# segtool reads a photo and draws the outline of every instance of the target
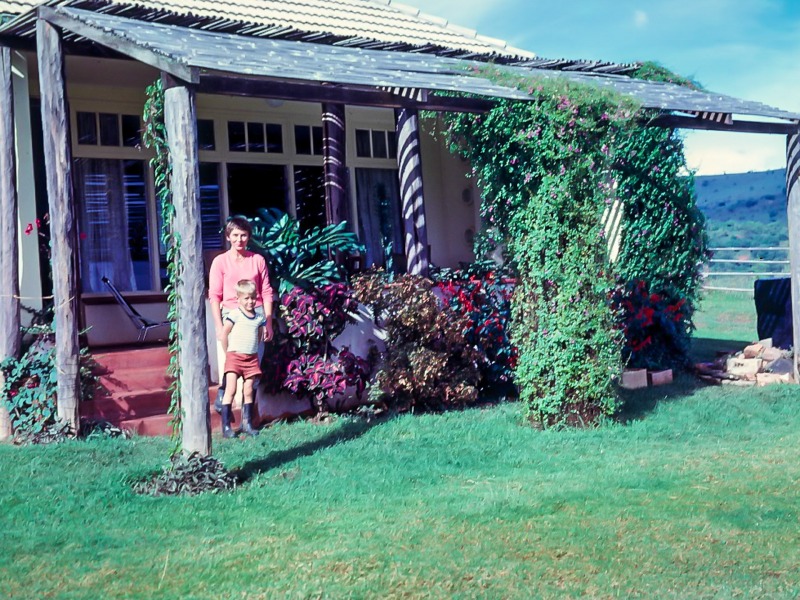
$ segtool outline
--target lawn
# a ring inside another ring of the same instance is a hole
[[[240,468],[248,479],[237,492],[188,498],[151,498],[132,494],[129,483],[162,467],[169,445],[165,439],[97,440],[46,447],[0,447],[3,485],[0,491],[0,598],[414,598],[796,598],[800,594],[798,481],[800,477],[800,418],[797,387],[746,389],[700,386],[685,376],[672,386],[628,394],[624,423],[591,430],[540,432],[522,423],[517,405],[508,403],[440,415],[410,415],[370,421],[341,418],[324,426],[305,422],[275,425],[255,440],[215,440],[215,453],[231,468]]]

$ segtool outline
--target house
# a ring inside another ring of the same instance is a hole
[[[387,0],[255,0],[222,5],[168,0],[131,3],[78,0],[38,2],[0,0],[5,17],[0,32],[4,122],[0,124],[0,208],[18,209],[17,232],[48,211],[51,221],[52,259],[40,251],[37,235],[19,235],[19,247],[6,240],[1,257],[19,271],[20,298],[34,306],[52,292],[43,273],[51,260],[57,324],[62,418],[76,420],[75,386],[78,329],[88,328],[87,343],[94,347],[131,342],[137,335],[101,283],[106,275],[148,316],[162,319],[165,313],[163,250],[159,245],[157,205],[149,150],[140,147],[141,114],[147,86],[159,77],[166,83],[171,150],[175,165],[173,188],[183,240],[184,281],[178,295],[191,316],[180,320],[183,340],[206,337],[202,277],[206,258],[223,247],[219,228],[229,214],[253,214],[258,208],[273,206],[294,214],[304,226],[347,219],[366,246],[366,263],[381,263],[379,216],[381,203],[390,207],[394,243],[409,271],[425,273],[430,263],[451,267],[471,258],[471,238],[480,226],[477,207],[480,193],[466,176],[470,167],[453,156],[420,125],[418,110],[486,110],[494,98],[525,98],[526,94],[491,82],[478,66],[490,61],[519,73],[575,79],[635,96],[646,106],[662,112],[656,123],[664,126],[751,130],[794,135],[800,116],[759,104],[660,83],[625,78],[636,66],[583,61],[549,61]],[[201,396],[207,385],[208,354],[199,343],[182,367],[189,395]],[[209,409],[198,405],[187,419],[202,430]],[[14,331],[13,317],[0,317],[6,332]],[[738,115],[766,117],[770,122],[739,120]],[[0,315],[14,313],[11,301],[4,301]],[[10,287],[18,275],[6,275]]]

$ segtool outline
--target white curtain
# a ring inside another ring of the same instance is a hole
[[[108,291],[102,281],[103,276],[108,277],[119,290],[128,291],[137,290],[129,242],[128,209],[126,198],[124,164],[122,160],[100,159],[76,159],[74,173],[76,196],[80,214],[79,225],[80,238],[79,242],[82,286],[83,292],[97,292]]]

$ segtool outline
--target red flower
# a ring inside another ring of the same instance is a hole
[[[24,231],[25,235],[30,235],[33,231],[34,227],[32,223],[28,223]]]
[[[82,241],[83,240],[87,239],[88,235],[84,232],[80,232],[79,237]]]

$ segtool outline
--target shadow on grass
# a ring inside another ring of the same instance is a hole
[[[635,390],[620,389],[620,396],[623,401],[623,408],[618,418],[623,423],[643,419],[661,403],[688,396],[694,393],[697,389],[706,387],[711,384],[703,382],[690,371],[675,373],[674,383],[668,385]],[[702,338],[694,337],[692,341],[692,346],[689,354],[691,363],[711,362],[723,353],[736,353],[752,342],[726,339]]]
[[[697,389],[706,387],[710,384],[705,383],[689,372],[681,372],[675,374],[673,383],[667,385],[651,387],[634,390],[620,389],[620,396],[623,402],[623,407],[617,418],[622,424],[644,419],[647,415],[655,410],[659,404],[692,395]]]
[[[263,458],[249,461],[243,464],[239,470],[240,483],[245,483],[255,476],[280,467],[299,458],[312,455],[317,452],[334,446],[341,443],[345,443],[359,438],[372,428],[385,423],[392,419],[393,415],[369,419],[363,418],[357,418],[346,422],[341,426],[317,439],[299,445],[291,449],[272,452]]]
[[[693,337],[690,352],[690,357],[693,362],[706,362],[714,360],[720,353],[728,352],[732,353],[740,351],[746,346],[752,343],[752,341]]]

